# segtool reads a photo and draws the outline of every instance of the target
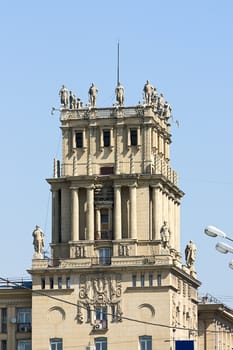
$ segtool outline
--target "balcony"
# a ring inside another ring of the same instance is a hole
[[[91,265],[100,265],[102,266],[111,265],[111,257],[93,257],[95,258],[91,258]]]
[[[17,332],[22,333],[32,332],[31,331],[31,323],[18,323],[17,326]]]
[[[112,235],[112,231],[108,230],[102,230],[100,231],[96,231],[95,234],[95,240],[111,240],[113,239]]]

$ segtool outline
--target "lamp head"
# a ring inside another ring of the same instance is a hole
[[[204,231],[206,235],[210,236],[211,237],[221,237],[226,238],[226,234],[225,233],[214,226],[207,226]]]
[[[216,250],[220,252],[221,253],[226,254],[230,252],[231,253],[233,253],[233,247],[227,244],[220,242],[216,244]]]

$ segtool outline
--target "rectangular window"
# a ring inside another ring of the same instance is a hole
[[[70,281],[70,277],[66,277],[66,288],[69,289],[71,285]]]
[[[103,307],[96,307],[95,310],[95,324],[94,328],[97,329],[106,329],[107,327],[107,307],[105,306]]]
[[[141,276],[141,287],[144,287],[145,285],[145,278],[143,273]]]
[[[50,289],[53,289],[54,287],[54,282],[53,277],[50,277],[49,279]]]
[[[57,281],[58,285],[58,289],[61,289],[62,287],[62,278],[63,277],[59,276]]]
[[[110,130],[104,130],[103,133],[103,143],[104,147],[110,147]]]
[[[31,347],[31,340],[18,340],[17,343],[17,350],[29,350],[33,349]]]
[[[138,144],[137,135],[137,129],[130,129],[130,145],[132,146],[136,146]]]
[[[7,333],[7,308],[2,308],[1,311],[1,332],[3,333]]]
[[[31,332],[31,308],[17,308],[17,331],[23,333]]]
[[[152,337],[150,336],[140,336],[139,339],[140,346],[140,350],[152,350]]]
[[[158,274],[157,277],[157,285],[160,286],[161,286],[161,274]]]
[[[132,286],[135,287],[136,287],[137,277],[138,276],[134,275],[132,277]]]
[[[110,252],[111,252],[110,248],[106,247],[107,248],[102,247],[104,248],[99,248],[99,264],[102,265],[110,265],[111,263],[111,257]]]
[[[149,274],[149,286],[152,287],[153,285],[153,274]]]
[[[95,346],[96,350],[107,350],[107,338],[105,337],[98,337],[100,338],[95,338]]]
[[[1,343],[1,350],[7,350],[7,341],[6,340],[2,340]]]
[[[82,148],[83,146],[83,132],[81,131],[77,131],[75,134],[76,148]]]
[[[45,289],[45,278],[41,278],[41,289]]]
[[[61,338],[53,338],[51,339],[50,340],[50,350],[62,350],[63,348],[63,342]]]

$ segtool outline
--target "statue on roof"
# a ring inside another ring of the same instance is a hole
[[[185,255],[186,263],[189,268],[193,267],[195,261],[196,253],[196,247],[192,240],[190,240],[185,249]]]
[[[44,247],[44,234],[43,232],[37,224],[32,234],[33,238],[33,242],[35,253],[39,254],[37,255],[42,255]]]
[[[93,82],[90,87],[88,92],[89,96],[89,100],[91,104],[92,107],[96,107],[96,98],[98,91],[98,89],[94,84]]]
[[[71,91],[70,92],[69,99],[70,109],[75,109],[76,107],[76,98],[75,94]]]
[[[149,105],[151,104],[153,95],[154,93],[154,87],[150,84],[149,80],[147,80],[143,90],[145,98],[146,104]]]
[[[123,106],[124,102],[124,88],[119,81],[118,84],[115,90],[116,96],[116,100],[120,106]]]
[[[62,86],[59,92],[61,106],[62,104],[65,108],[68,107],[68,91],[66,87],[64,86],[66,85],[62,85]]]

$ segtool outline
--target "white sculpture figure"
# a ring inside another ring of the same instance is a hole
[[[44,234],[43,232],[37,224],[35,228],[35,229],[32,234],[33,238],[33,242],[35,253],[42,255],[44,247]]]

